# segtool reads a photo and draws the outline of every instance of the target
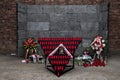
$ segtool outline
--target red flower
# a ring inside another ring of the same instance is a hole
[[[37,46],[37,42],[34,42],[34,38],[30,38],[23,43],[25,48],[35,48]]]
[[[36,46],[37,44],[37,42],[34,42],[30,45],[32,46]]]
[[[90,65],[86,63],[83,64],[84,67],[88,67]]]
[[[29,43],[25,41],[24,44],[25,46],[29,46],[30,44]]]
[[[32,38],[30,38],[26,41],[30,44],[33,43],[34,39]]]

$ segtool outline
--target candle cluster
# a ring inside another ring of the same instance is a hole
[[[58,55],[54,54],[56,55],[50,56],[48,57],[50,64],[54,67],[52,67],[57,74],[58,77],[64,70],[66,65],[69,64],[69,60],[72,58],[69,56],[64,54],[62,55],[56,54]]]
[[[67,60],[55,61],[51,60],[53,61],[50,61],[52,65],[64,65],[68,64],[69,61]]]
[[[67,60],[71,58],[70,56],[62,55],[56,55],[55,56],[51,56],[47,57],[51,60],[51,59],[54,60],[64,60],[62,59]]]
[[[72,58],[70,56],[62,55],[63,56],[59,55],[55,55],[57,56],[50,56],[48,57],[51,64],[54,65],[65,65],[69,63],[69,59]]]
[[[55,46],[43,46],[43,49],[55,49],[57,47]],[[66,46],[67,49],[75,49],[77,47],[75,46]],[[59,45],[59,44],[58,43],[58,45]]]
[[[50,41],[53,40],[51,41],[56,40],[67,40],[65,41],[72,40],[77,40],[81,41],[83,39],[81,38],[38,38],[38,40],[46,40]]]
[[[78,42],[74,42],[70,41],[66,42],[61,42],[63,41],[58,42],[54,41],[55,42],[50,41],[48,42],[41,42],[39,43],[43,45],[52,44],[50,45],[55,44],[60,44],[60,43],[68,45],[68,44],[72,44],[73,45],[78,44]]]
[[[75,50],[77,46],[75,45],[77,45],[81,42],[82,38],[38,38],[38,42],[39,42],[45,54],[48,55],[60,44],[62,44],[67,48],[69,52],[73,55]]]
[[[66,68],[63,66],[54,66],[54,68],[52,68],[56,71],[62,71]]]
[[[43,52],[47,55],[49,55],[51,52],[52,51],[54,50],[46,50]],[[71,54],[73,55],[74,53],[73,49],[68,49]],[[56,52],[57,55],[59,52]]]

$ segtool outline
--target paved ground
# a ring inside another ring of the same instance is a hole
[[[114,56],[110,58],[109,57],[108,64],[106,67],[89,67],[85,68],[81,66],[77,66],[76,64],[75,69],[72,70],[66,73],[59,78],[54,75],[54,74],[50,72],[46,69],[45,70],[44,64],[40,64],[36,63],[37,64],[28,63],[30,64],[25,64],[21,63],[22,58],[15,57],[11,56],[8,56],[0,55],[0,80],[120,80],[120,56]]]

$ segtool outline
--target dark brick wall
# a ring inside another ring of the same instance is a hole
[[[16,39],[17,26],[16,28],[17,24],[16,17],[17,17],[16,12],[16,5],[17,7],[16,3],[20,2],[22,3],[33,4],[35,3],[34,0],[0,0],[0,41],[1,39],[0,44],[0,52],[5,52],[3,53],[10,52],[8,53],[13,52],[17,51],[16,50],[17,43],[15,42],[17,42],[16,40],[17,38]]]
[[[120,1],[118,0],[109,0],[111,1],[110,5],[109,14],[109,47],[111,51],[117,50],[115,51],[120,51]]]
[[[16,42],[17,40],[16,36],[16,32],[17,28],[16,29],[17,24],[16,19],[16,3],[21,2],[21,3],[34,4],[61,4],[63,5],[72,4],[70,5],[74,4],[78,5],[79,4],[94,4],[101,3],[107,1],[107,0],[0,0],[0,41],[1,39],[0,44],[0,52],[15,52],[16,50],[16,44],[17,46]],[[110,1],[109,16],[109,50],[112,51],[120,51],[120,32],[119,28],[120,24],[120,0],[109,0]]]

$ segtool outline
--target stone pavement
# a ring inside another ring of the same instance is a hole
[[[21,63],[22,58],[10,56],[0,55],[0,80],[120,80],[120,61],[119,63],[120,59],[120,56],[116,56],[109,58],[108,63],[106,67],[89,67],[85,68],[82,66],[77,66],[76,64],[75,69],[74,69],[64,74],[59,78],[51,72],[49,72],[46,68],[45,70],[44,64],[40,64],[36,63],[35,64],[31,63],[27,64],[23,63]]]

